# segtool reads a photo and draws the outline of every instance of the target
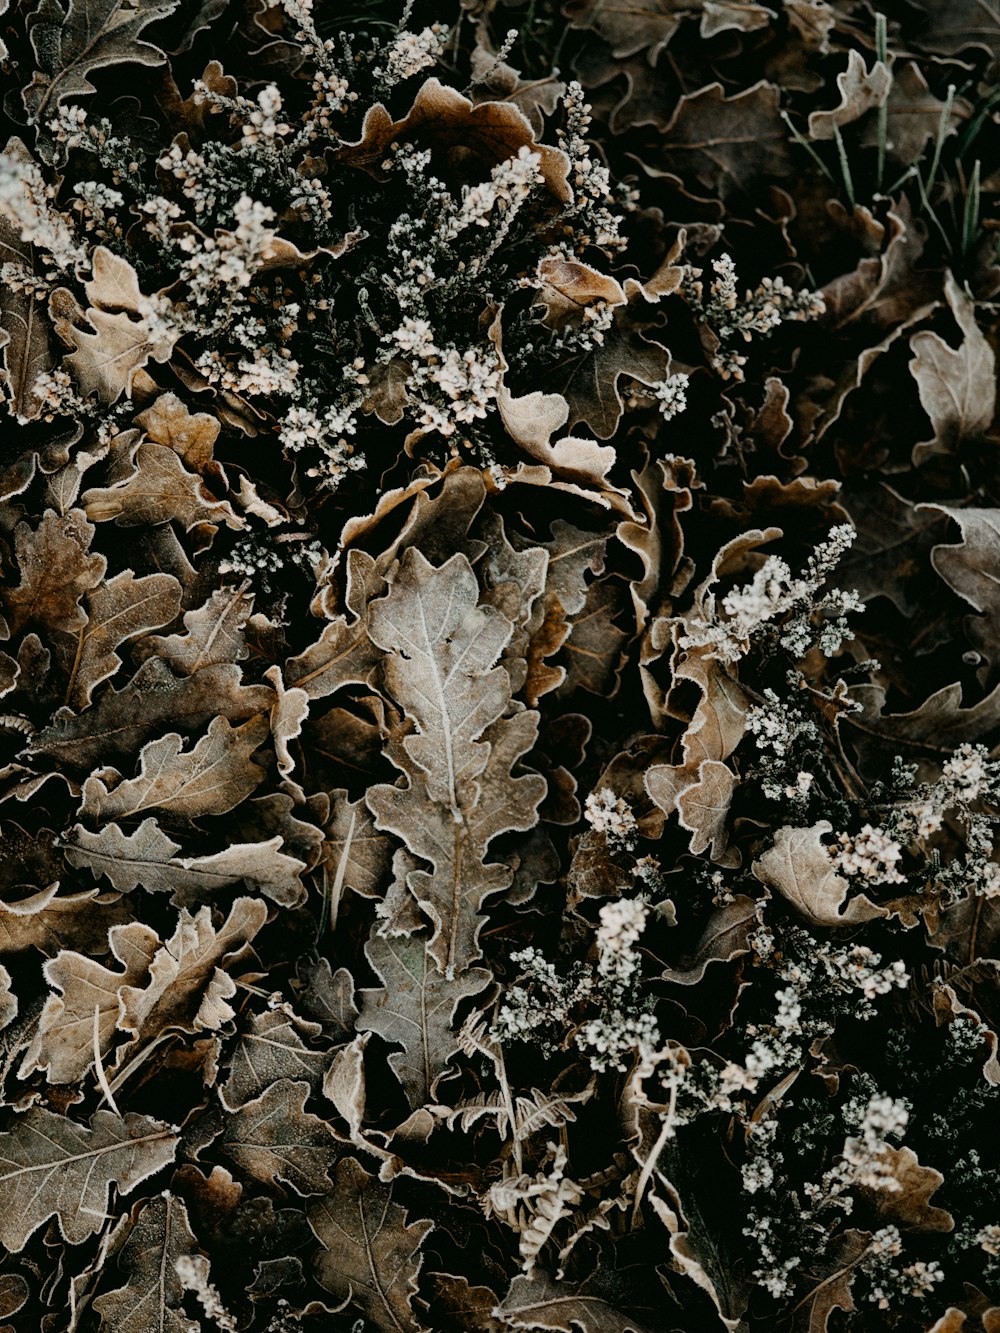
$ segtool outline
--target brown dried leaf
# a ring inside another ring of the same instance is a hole
[[[6,968],[0,963],[0,1031],[7,1027],[18,1014],[18,1000],[12,989],[12,983],[10,975]]]
[[[451,1029],[458,1002],[483,990],[493,977],[485,968],[470,968],[456,981],[446,981],[437,971],[421,938],[384,939],[373,933],[364,948],[370,964],[384,983],[382,987],[359,991],[360,1013],[356,1025],[358,1032],[375,1032],[388,1042],[402,1046],[402,1051],[389,1054],[388,1061],[403,1085],[411,1109],[416,1110],[435,1099],[435,1087],[459,1045]]]
[[[38,67],[31,82],[23,91],[24,106],[32,122],[45,125],[55,116],[60,103],[67,98],[81,98],[97,91],[89,77],[99,69],[122,64],[160,65],[165,58],[159,48],[142,39],[142,31],[153,22],[171,13],[176,6],[175,0],[143,1],[132,9],[121,0],[71,0],[65,12],[58,3],[42,3],[28,22]]]
[[[6,1205],[0,1214],[0,1241],[8,1250],[21,1251],[31,1234],[53,1216],[57,1217],[62,1236],[69,1244],[79,1244],[104,1229],[112,1184],[124,1195],[172,1161],[179,1139],[175,1133],[156,1120],[130,1112],[122,1117],[105,1110],[96,1111],[89,1128],[43,1108],[34,1107],[18,1118],[11,1132],[0,1134],[0,1180]]]
[[[931,456],[952,453],[962,441],[982,434],[991,425],[996,405],[996,357],[977,323],[973,304],[949,271],[945,279],[945,297],[964,338],[958,349],[950,347],[936,332],[922,331],[911,336],[910,345],[915,354],[909,369],[916,380],[921,403],[934,429],[934,440],[914,446],[913,461],[917,466]]]
[[[215,717],[206,734],[188,751],[183,751],[180,733],[170,733],[142,747],[139,775],[108,788],[108,770],[100,776],[93,775],[84,783],[81,813],[103,823],[157,808],[193,818],[203,815],[226,813],[245,799],[263,779],[265,771],[250,758],[268,737],[268,722],[259,715],[234,728],[224,717]]]
[[[107,1330],[121,1333],[199,1333],[200,1324],[183,1313],[183,1303],[186,1292],[177,1274],[176,1265],[179,1259],[197,1253],[197,1242],[191,1230],[184,1201],[168,1191],[142,1204],[132,1223],[117,1262],[129,1279],[124,1285],[98,1297],[93,1304]]]
[[[138,922],[112,927],[109,936],[111,952],[122,969],[109,968],[75,951],[61,951],[44,965],[44,977],[58,993],[49,995],[39,1018],[37,1029],[19,1070],[19,1077],[26,1078],[37,1070],[46,1071],[49,1083],[63,1084],[81,1081],[94,1063],[96,1045],[103,1061],[112,1047],[119,1020],[121,987],[144,980],[161,941],[154,930]]]
[[[429,1221],[407,1223],[405,1209],[393,1200],[393,1187],[368,1174],[355,1158],[343,1158],[337,1165],[332,1193],[310,1203],[307,1210],[308,1223],[324,1248],[317,1258],[317,1277],[324,1288],[340,1300],[352,1302],[377,1333],[399,1333],[403,1329],[426,1333],[426,1327],[416,1319],[411,1305],[423,1256],[419,1248],[434,1225]]]
[[[551,1330],[555,1333],[653,1333],[648,1327],[627,1316],[613,1306],[606,1295],[591,1289],[589,1282],[557,1281],[547,1274],[537,1274],[531,1278],[521,1275],[515,1278],[497,1311],[508,1328],[528,1330]]]
[[[235,513],[228,501],[218,501],[211,494],[200,477],[188,471],[172,448],[148,441],[139,445],[135,455],[135,470],[123,480],[107,487],[86,491],[81,501],[88,517],[95,522],[115,521],[120,526],[146,526],[177,520],[188,531],[199,524],[224,524],[232,529],[241,529],[246,522]]]
[[[761,177],[782,178],[791,173],[786,130],[779,113],[780,91],[775,85],[762,81],[728,99],[718,82],[682,97],[668,125],[664,125],[664,146],[657,165],[687,181],[693,175],[707,188],[724,200],[737,191],[745,191]]]
[[[33,530],[27,521],[19,523],[15,530],[15,549],[21,580],[16,588],[5,587],[2,594],[12,637],[29,624],[73,634],[86,624],[85,614],[79,603],[84,594],[99,586],[108,562],[102,555],[88,553],[95,529],[80,509],[74,509],[62,517],[49,508],[44,514],[37,528]]]
[[[697,856],[707,850],[712,861],[723,861],[728,839],[727,816],[737,781],[731,770],[719,760],[703,759],[697,763],[687,766],[662,765],[651,767],[646,773],[645,784],[647,793],[666,814],[677,813],[681,827],[691,832],[690,851]]]
[[[322,1025],[299,1018],[286,1003],[277,1008],[251,1016],[249,1025],[240,1032],[238,1044],[232,1054],[229,1077],[219,1090],[222,1101],[227,1110],[235,1110],[263,1093],[278,1080],[306,1081],[315,1092],[319,1088],[330,1059],[330,1050],[314,1050],[305,1044],[304,1037],[315,1038],[322,1032]]]
[[[120,987],[120,1026],[134,1035],[137,1042],[145,1044],[170,1027],[190,1032],[215,1030],[234,1015],[227,1002],[237,990],[228,970],[243,960],[249,952],[249,946],[267,919],[267,908],[260,900],[243,897],[235,900],[226,921],[217,929],[213,926],[211,909],[205,905],[193,917],[185,908],[180,911],[177,929],[169,940],[157,948],[148,968],[146,984],[130,983]]]
[[[103,582],[86,596],[87,624],[79,630],[74,667],[67,693],[67,701],[79,710],[90,703],[94,687],[115,674],[122,662],[116,650],[131,639],[169,623],[179,614],[181,605],[181,585],[170,574],[153,574],[137,579],[131,570],[126,570]]]
[[[221,429],[219,421],[208,413],[191,413],[186,405],[173,392],[159,396],[151,406],[134,418],[135,424],[143,430],[148,440],[171,448],[187,464],[197,472],[202,472],[213,459],[214,446]]]
[[[593,30],[610,48],[610,54],[617,60],[645,51],[649,66],[653,66],[680,26],[682,20],[693,11],[689,0],[613,0],[576,0],[569,8],[572,27]]]
[[[66,946],[93,953],[102,953],[107,949],[108,928],[131,919],[127,906],[116,894],[101,894],[95,889],[61,897],[57,896],[59,885],[55,883],[24,899],[0,903],[0,952],[12,953],[34,948],[50,957]]]
[[[404,736],[396,760],[410,779],[405,787],[380,785],[368,790],[367,801],[379,827],[402,838],[411,852],[433,864],[434,872],[416,871],[407,876],[411,892],[436,925],[429,947],[440,969],[451,976],[479,959],[478,933],[484,920],[478,913],[486,896],[509,885],[512,871],[500,864],[483,865],[489,843],[503,831],[526,831],[537,822],[537,807],[545,793],[545,781],[537,776],[511,777],[511,767],[536,739],[537,714],[524,712],[502,719],[510,701],[510,682],[503,668],[494,665],[512,633],[511,622],[489,605],[478,605],[478,586],[468,559],[458,554],[436,569],[415,548],[408,549],[388,595],[371,605],[369,635],[387,654],[382,667],[386,687],[416,724],[415,733]]]
[[[930,1198],[944,1182],[944,1176],[934,1168],[921,1166],[913,1150],[905,1146],[898,1149],[886,1143],[880,1150],[880,1168],[883,1164],[898,1187],[873,1190],[859,1185],[859,1192],[864,1195],[882,1224],[895,1224],[905,1229],[920,1232],[951,1232],[954,1228],[954,1220],[949,1212],[930,1204]]]
[[[120,691],[106,690],[93,705],[78,716],[67,709],[58,710],[49,726],[33,736],[26,750],[30,756],[46,756],[77,772],[86,772],[105,761],[119,762],[133,758],[143,741],[166,723],[197,729],[219,716],[238,722],[271,707],[275,695],[267,686],[243,686],[237,665],[206,666],[191,677],[176,677],[158,656],[145,661],[130,681]]]
[[[623,409],[620,381],[627,377],[649,386],[660,382],[670,373],[671,357],[666,348],[644,336],[644,330],[654,327],[655,319],[648,308],[656,302],[639,283],[629,280],[625,284],[628,303],[616,309],[612,326],[605,334],[602,342],[570,359],[560,368],[558,389],[569,405],[568,425],[570,429],[583,421],[600,440],[609,439],[616,431]]]
[[[809,828],[783,828],[776,831],[773,847],[752,864],[753,873],[759,881],[782,894],[812,925],[824,927],[847,925],[886,916],[888,910],[873,903],[861,893],[848,899],[850,885],[847,879],[837,873],[822,838],[832,827],[828,821],[820,821]]]
[[[201,607],[185,612],[183,619],[185,632],[167,636],[149,635],[137,647],[136,652],[143,659],[157,655],[175,671],[183,675],[193,675],[205,666],[234,663],[244,660],[248,652],[243,631],[252,611],[254,598],[246,581],[237,587],[215,589]]]
[[[862,54],[855,50],[849,50],[847,70],[837,76],[837,84],[840,94],[840,104],[831,111],[812,112],[808,121],[810,138],[817,140],[834,139],[836,130],[859,119],[869,111],[884,104],[894,80],[889,68],[880,61],[876,61],[869,72]]]
[[[310,1093],[310,1083],[284,1078],[274,1083],[262,1094],[225,1118],[219,1146],[246,1174],[273,1188],[279,1181],[289,1185],[301,1196],[324,1194],[331,1186],[329,1171],[342,1149],[326,1121],[305,1111],[305,1102]]]
[[[525,145],[540,156],[540,173],[549,190],[563,203],[569,203],[572,195],[567,181],[569,161],[561,150],[535,142],[529,121],[517,107],[508,102],[483,102],[475,105],[457,91],[431,77],[419,90],[408,114],[396,121],[380,102],[366,112],[359,141],[338,146],[337,160],[358,167],[379,179],[386,176],[382,165],[388,156],[391,143],[414,141],[471,154],[486,171],[517,153]]]
[[[749,951],[748,937],[758,922],[760,908],[757,901],[743,895],[736,895],[731,903],[727,903],[715,909],[708,919],[702,934],[691,956],[684,960],[684,967],[668,967],[662,972],[663,979],[682,985],[695,985],[703,980],[708,965],[715,962],[729,962]]]

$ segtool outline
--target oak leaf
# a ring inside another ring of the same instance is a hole
[[[55,117],[59,104],[67,98],[78,98],[97,91],[89,77],[100,68],[127,63],[151,66],[162,64],[165,57],[159,48],[142,38],[143,29],[174,11],[177,0],[142,0],[130,7],[121,0],[70,0],[65,11],[56,0],[42,0],[27,23],[39,69],[23,92],[24,105],[32,122],[43,125]]]
[[[216,1030],[235,1013],[227,1001],[236,994],[236,985],[228,971],[247,957],[250,944],[267,920],[267,907],[260,900],[243,897],[235,900],[224,923],[216,929],[213,925],[211,908],[204,906],[193,916],[182,907],[174,935],[155,950],[141,986],[138,980],[120,987],[120,1027],[134,1035],[135,1043],[144,1045],[169,1028],[191,1032]]]
[[[58,993],[48,995],[36,1031],[19,1070],[19,1077],[26,1078],[36,1070],[47,1071],[48,1082],[60,1084],[82,1081],[98,1054],[103,1061],[112,1047],[121,1015],[120,1001],[122,987],[144,980],[161,941],[155,931],[138,921],[113,927],[109,935],[111,953],[122,968],[109,968],[77,952],[62,950],[43,966],[46,980]]]
[[[916,381],[921,403],[934,428],[934,439],[914,446],[913,461],[916,466],[933,455],[952,453],[962,441],[982,434],[991,425],[996,405],[996,356],[976,321],[973,303],[949,272],[945,279],[945,297],[963,336],[959,348],[953,348],[933,331],[920,331],[911,336],[910,345],[915,354],[909,368]]]
[[[98,1296],[93,1304],[105,1327],[118,1333],[197,1333],[202,1326],[183,1312],[186,1291],[177,1274],[177,1260],[197,1253],[197,1241],[191,1229],[184,1200],[165,1190],[161,1195],[145,1202],[132,1222],[125,1242],[118,1256],[118,1264],[128,1277],[127,1284]]]
[[[307,1210],[308,1223],[324,1248],[317,1257],[317,1278],[326,1290],[357,1307],[376,1333],[427,1333],[424,1325],[417,1320],[411,1305],[422,1260],[421,1245],[432,1228],[430,1220],[407,1223],[405,1209],[393,1199],[393,1187],[366,1172],[356,1159],[347,1157],[336,1165],[333,1190],[323,1198],[311,1201]]]
[[[224,524],[234,530],[246,525],[227,501],[214,498],[198,475],[187,470],[178,455],[168,446],[146,442],[139,445],[134,458],[135,469],[129,476],[109,487],[91,489],[84,493],[81,502],[89,518],[96,522],[116,521],[119,526],[137,526],[156,525],[176,519],[187,531],[199,524]]]
[[[511,768],[536,739],[537,714],[523,712],[504,718],[510,699],[510,682],[503,668],[495,665],[513,630],[509,620],[490,606],[478,606],[478,587],[468,559],[458,554],[436,569],[416,549],[408,549],[388,595],[371,605],[368,634],[386,654],[382,669],[386,687],[415,723],[415,733],[403,737],[395,761],[408,776],[406,787],[371,787],[366,798],[379,826],[402,838],[411,852],[433,864],[433,872],[416,870],[407,877],[411,892],[435,924],[429,947],[440,969],[451,976],[477,960],[482,900],[510,884],[511,870],[501,864],[484,865],[488,844],[503,831],[526,831],[537,822],[537,807],[545,793],[545,781],[537,776],[512,777]]]
[[[722,85],[716,82],[681,98],[669,123],[664,126],[664,141],[658,164],[687,182],[692,174],[706,187],[723,199],[738,191],[746,191],[761,177],[785,177],[790,171],[786,130],[779,113],[780,91],[775,85],[762,81],[731,97],[726,97]]]
[[[592,1288],[589,1282],[557,1281],[547,1274],[539,1273],[531,1277],[520,1275],[513,1280],[505,1298],[496,1311],[507,1328],[530,1330],[550,1330],[554,1333],[577,1333],[581,1329],[587,1333],[652,1333],[647,1324],[635,1321],[614,1306],[607,1295]]]
[[[486,968],[470,968],[454,981],[446,981],[437,971],[421,938],[384,939],[373,933],[364,947],[369,961],[384,985],[359,991],[360,1013],[356,1023],[358,1032],[375,1032],[387,1042],[402,1046],[402,1051],[389,1054],[388,1061],[403,1085],[411,1109],[416,1110],[434,1099],[436,1085],[447,1068],[449,1058],[460,1048],[451,1028],[458,1003],[467,997],[481,992],[493,976]]]
[[[832,139],[840,128],[860,118],[870,110],[883,105],[888,97],[893,80],[889,67],[877,60],[869,71],[859,51],[851,50],[848,55],[848,69],[837,76],[837,86],[840,93],[840,104],[831,111],[818,111],[811,114],[808,121],[810,138],[818,140]]]
[[[142,428],[148,440],[171,448],[182,460],[196,471],[201,472],[212,462],[214,446],[221,429],[218,419],[207,413],[191,413],[185,403],[173,393],[159,395],[152,405],[134,417],[136,425]]]
[[[55,1215],[64,1240],[77,1245],[104,1229],[112,1184],[124,1195],[172,1161],[179,1140],[176,1133],[150,1117],[134,1113],[118,1116],[107,1110],[98,1110],[87,1127],[46,1109],[33,1107],[18,1118],[11,1132],[0,1134],[0,1183],[6,1205],[0,1214],[0,1244],[10,1251],[20,1251],[34,1231]]]
[[[820,838],[831,830],[829,821],[820,821],[808,828],[781,827],[775,834],[773,846],[752,864],[753,873],[759,881],[780,893],[813,926],[830,927],[854,924],[888,915],[886,909],[873,903],[862,893],[849,897],[849,881],[837,872],[828,850]]]
[[[314,1092],[318,1089],[330,1060],[329,1050],[316,1050],[306,1045],[305,1038],[315,1039],[322,1031],[321,1024],[300,1019],[286,1003],[263,1014],[252,1015],[248,1026],[241,1030],[238,1043],[231,1057],[229,1076],[220,1089],[220,1097],[227,1110],[234,1110],[262,1094],[274,1083],[282,1079],[308,1082]]]
[[[136,647],[137,654],[143,659],[156,655],[178,673],[189,676],[208,666],[236,663],[244,659],[249,651],[246,645],[244,630],[253,608],[253,594],[248,591],[248,582],[238,586],[215,589],[202,606],[185,612],[183,618],[184,632],[167,636],[149,635]]]
[[[108,929],[131,918],[126,905],[117,894],[102,894],[93,889],[62,896],[58,895],[59,883],[54,883],[27,898],[0,902],[0,953],[15,953],[34,948],[51,957],[67,944],[86,952],[101,953],[106,950]]]
[[[262,1094],[226,1117],[219,1145],[236,1164],[255,1179],[269,1186],[283,1181],[301,1195],[324,1194],[331,1186],[329,1171],[342,1149],[326,1121],[304,1110],[310,1091],[309,1083],[285,1078],[274,1083]]]
[[[94,688],[115,673],[123,662],[116,650],[131,639],[171,622],[180,612],[181,586],[170,574],[153,574],[137,579],[131,570],[124,570],[86,594],[87,624],[79,630],[73,672],[67,692],[67,700],[79,709],[90,703]]]
[[[170,733],[142,747],[139,776],[122,781],[109,789],[107,770],[100,776],[92,775],[85,783],[81,812],[103,823],[156,808],[193,818],[203,815],[225,813],[244,800],[264,778],[264,770],[250,759],[269,734],[267,720],[259,715],[234,729],[224,717],[215,718],[204,736],[188,752],[182,749],[183,740],[179,733]]]
[[[104,690],[95,703],[78,715],[67,708],[57,710],[50,724],[32,737],[26,751],[29,756],[44,755],[77,772],[88,772],[103,762],[119,762],[133,758],[144,741],[165,723],[196,730],[220,715],[230,721],[242,721],[272,706],[274,695],[269,686],[243,686],[238,666],[222,664],[203,668],[190,677],[177,677],[159,657],[150,657],[121,690]]]
[[[10,632],[13,636],[29,624],[70,633],[80,630],[86,623],[85,612],[79,604],[83,596],[99,586],[108,562],[102,555],[88,553],[95,529],[82,510],[75,509],[63,516],[50,509],[45,512],[37,528],[33,530],[27,521],[17,524],[14,535],[16,557],[21,579],[17,587],[3,589],[3,600],[8,616]]]

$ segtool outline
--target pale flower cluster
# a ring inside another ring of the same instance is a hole
[[[701,270],[690,266],[685,267],[682,288],[691,306],[701,319],[707,321],[724,344],[737,336],[747,343],[756,335],[766,336],[787,320],[799,321],[816,319],[826,311],[823,300],[819,292],[794,290],[781,278],[765,277],[756,289],[746,291],[742,301],[739,296],[736,269],[731,256],[726,254],[712,262],[714,276],[706,293]],[[743,380],[746,358],[724,345],[713,355],[713,364],[723,377]]]
[[[445,25],[435,23],[418,33],[402,30],[380,55],[380,64],[373,69],[373,73],[383,88],[388,89],[437,62],[448,40],[449,30]]]
[[[857,834],[840,833],[836,845],[830,849],[831,858],[838,872],[850,877],[858,877],[874,885],[899,884],[905,882],[905,877],[897,870],[897,863],[902,859],[903,851],[899,843],[882,829],[866,823]]]
[[[584,817],[595,831],[603,834],[612,850],[630,851],[637,845],[638,825],[634,814],[624,798],[616,795],[608,787],[589,793],[584,804]]]

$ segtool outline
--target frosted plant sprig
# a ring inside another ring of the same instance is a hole
[[[765,277],[754,291],[747,289],[742,299],[739,295],[736,268],[731,256],[726,253],[711,263],[714,275],[706,292],[702,270],[689,265],[683,269],[682,290],[696,316],[710,325],[723,344],[713,356],[712,365],[726,379],[743,380],[746,359],[730,345],[736,338],[747,344],[756,336],[767,336],[786,321],[802,321],[816,319],[825,312],[824,300],[818,292],[792,289],[782,277]]]
[[[745,655],[758,637],[769,632],[784,650],[799,658],[815,643],[828,656],[838,651],[844,639],[853,637],[845,616],[865,609],[857,593],[833,589],[818,597],[821,588],[854,541],[854,529],[848,524],[836,526],[808,558],[804,571],[796,578],[784,558],[774,555],[768,557],[749,583],[728,591],[718,604],[714,596],[706,597],[705,614],[685,617],[681,647],[710,647],[712,655],[725,662],[735,662]]]

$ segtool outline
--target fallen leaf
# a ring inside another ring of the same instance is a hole
[[[837,872],[827,849],[820,838],[832,828],[828,821],[820,821],[808,828],[781,828],[775,833],[773,846],[752,864],[753,873],[760,882],[780,893],[811,925],[825,927],[843,926],[886,916],[888,910],[873,903],[863,893],[849,897],[849,881]]]
[[[13,1131],[0,1134],[0,1178],[7,1206],[0,1215],[0,1241],[9,1251],[21,1251],[31,1235],[51,1217],[57,1217],[61,1234],[69,1244],[79,1244],[103,1230],[112,1184],[123,1196],[172,1161],[179,1141],[177,1134],[150,1117],[129,1113],[122,1117],[105,1110],[96,1111],[88,1128],[48,1110],[34,1106],[17,1119]]]
[[[323,1287],[337,1298],[355,1306],[378,1333],[398,1333],[403,1329],[426,1333],[426,1327],[416,1319],[412,1306],[422,1259],[420,1247],[433,1226],[430,1221],[406,1222],[406,1210],[393,1199],[393,1187],[368,1174],[353,1157],[342,1158],[335,1169],[333,1190],[323,1198],[311,1201],[306,1211],[309,1224],[323,1248],[316,1260],[317,1277]]]

